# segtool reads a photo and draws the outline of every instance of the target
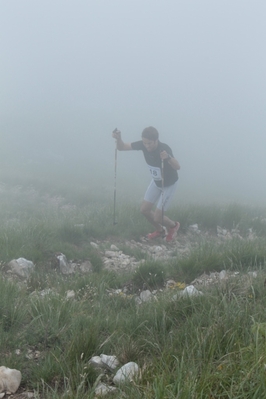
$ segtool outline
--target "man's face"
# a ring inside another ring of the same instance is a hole
[[[158,144],[158,140],[150,140],[146,138],[142,138],[143,144],[147,150],[147,151],[151,152],[155,150],[157,148]]]

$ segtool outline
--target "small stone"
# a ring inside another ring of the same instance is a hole
[[[227,276],[227,274],[225,270],[222,270],[219,274],[219,279],[222,280],[226,278]]]
[[[70,274],[74,273],[75,269],[74,265],[73,265],[67,261],[67,259],[65,255],[61,253],[60,255],[57,255],[57,259],[59,260],[59,268],[62,274]]]
[[[68,290],[66,294],[66,298],[69,299],[71,299],[75,297],[75,292],[72,290]]]
[[[116,369],[118,367],[119,363],[119,362],[116,356],[111,356],[103,354],[100,355],[100,356],[102,363],[112,370]]]
[[[168,280],[166,283],[166,287],[167,289],[172,288],[174,288],[176,283],[174,280]]]
[[[248,275],[253,278],[257,278],[257,272],[255,271],[252,272],[251,270],[249,273],[248,271]]]
[[[142,299],[141,301],[140,297],[135,297],[135,301],[137,305],[141,305],[142,303]]]
[[[160,252],[164,249],[160,246],[156,246],[154,249],[155,252]]]
[[[88,273],[92,271],[92,266],[91,262],[87,260],[87,261],[81,263],[80,268],[81,272],[84,273]]]
[[[153,297],[151,292],[148,290],[144,290],[146,291],[142,291],[140,294],[140,298],[142,302],[146,302],[152,299],[152,297]]]
[[[113,264],[113,260],[111,259],[106,259],[108,258],[104,259],[104,261],[103,261],[105,265],[112,265]]]
[[[34,359],[34,355],[33,351],[29,349],[27,355],[26,353],[26,358],[30,360]]]
[[[34,392],[26,392],[26,395],[28,399],[34,398],[35,396]]]
[[[99,356],[94,356],[89,360],[89,364],[90,364],[95,367],[103,367],[103,363],[101,357]]]
[[[49,288],[47,288],[41,291],[39,292],[41,293],[39,293],[41,297],[44,297],[48,295],[53,293],[53,290]]]
[[[102,397],[107,395],[108,394],[117,390],[115,387],[106,385],[107,384],[101,383],[95,388],[95,393],[96,397]]]
[[[114,251],[119,251],[118,247],[116,245],[112,244],[110,247],[111,250]]]
[[[24,258],[17,258],[19,259],[14,259],[9,262],[8,265],[8,266],[12,272],[20,277],[24,278],[28,278],[33,271],[35,267],[35,266],[32,261],[30,261]]]
[[[198,229],[198,224],[197,223],[192,225],[191,225],[188,227],[189,231],[197,233],[200,232],[199,227]]]
[[[92,242],[90,242],[90,245],[95,248],[98,249],[99,247],[100,246],[96,243]]]
[[[130,264],[130,259],[124,259],[121,263],[122,266],[126,266]]]
[[[228,232],[227,230],[222,228],[219,226],[217,226],[217,235],[220,236],[226,236]]]
[[[131,381],[137,379],[137,378],[139,375],[139,369],[138,365],[134,362],[130,362],[126,364],[119,369],[113,379],[113,383],[114,381],[115,385],[118,385],[127,381]]]
[[[109,258],[117,257],[117,253],[114,251],[105,251],[105,255],[108,259]]]
[[[187,286],[183,291],[182,290],[180,294],[183,296],[196,296],[203,295],[203,293],[202,292],[197,290],[193,285],[189,285],[191,286]]]
[[[19,387],[21,380],[21,373],[19,370],[13,369],[8,368],[4,366],[0,366],[0,392],[7,391],[5,392],[9,391],[11,393],[15,393]]]

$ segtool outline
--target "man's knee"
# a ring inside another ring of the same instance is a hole
[[[152,209],[152,204],[145,202],[144,202],[141,204],[140,211],[143,215],[146,215],[150,213]]]
[[[141,205],[140,210],[140,212],[144,215],[145,215],[150,212],[145,206]]]

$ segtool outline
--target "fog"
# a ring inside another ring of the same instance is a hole
[[[24,164],[33,169],[38,165],[43,171],[65,167],[72,175],[88,184],[96,179],[109,187],[113,185],[114,165],[114,141],[111,136],[112,129],[118,127],[125,142],[139,141],[143,128],[152,125],[158,129],[161,141],[169,144],[181,165],[177,201],[238,201],[244,203],[264,203],[266,191],[265,179],[266,117],[266,55],[265,48],[266,26],[265,22],[266,6],[265,1],[233,0],[189,0],[183,1],[173,0],[94,0],[48,0],[42,1],[28,0],[18,1],[10,0],[1,3],[0,24],[1,68],[0,128],[1,140],[0,163],[20,172]],[[141,153],[119,151],[117,169],[119,195],[123,195],[124,182],[129,182],[129,194],[145,188],[150,178]]]

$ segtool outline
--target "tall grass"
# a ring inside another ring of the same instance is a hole
[[[229,280],[224,284],[205,290],[202,297],[189,298],[178,296],[174,301],[173,296],[176,291],[163,291],[156,302],[144,303],[139,307],[131,297],[117,296],[110,297],[106,289],[109,285],[109,278],[102,274],[101,279],[98,274],[90,276],[90,287],[84,277],[73,277],[67,282],[62,281],[57,292],[53,291],[45,297],[27,294],[26,290],[18,290],[17,285],[1,280],[0,300],[5,304],[5,311],[1,313],[1,358],[6,365],[22,369],[23,376],[22,387],[37,390],[42,380],[47,388],[46,397],[60,397],[63,393],[68,397],[78,397],[77,390],[82,385],[83,394],[89,395],[98,375],[87,365],[90,357],[101,353],[116,354],[122,363],[135,360],[142,368],[143,377],[139,385],[125,388],[130,397],[166,398],[207,397],[211,395],[224,398],[239,398],[259,397],[265,387],[264,376],[266,326],[265,314],[266,294],[262,280],[255,280],[244,286],[240,280]],[[88,291],[86,295],[77,295],[75,300],[67,300],[64,291],[72,285],[77,293],[83,288]],[[26,358],[27,350],[32,348],[41,352],[37,360]],[[23,294],[23,305],[14,313],[14,300],[19,303]],[[16,358],[13,351],[20,347],[23,353]],[[66,382],[72,395],[64,391]],[[5,339],[8,331],[13,340]],[[10,303],[4,300],[9,292]],[[5,319],[8,314],[9,322],[5,324]]]
[[[118,389],[114,397],[159,399],[216,398],[262,399],[265,395],[266,334],[265,243],[265,210],[250,208],[234,204],[223,206],[180,206],[172,209],[170,215],[182,223],[180,242],[186,245],[188,226],[197,222],[203,234],[190,237],[189,252],[184,255],[179,246],[171,247],[176,256],[166,261],[155,261],[138,249],[131,249],[125,241],[138,238],[149,231],[149,226],[141,216],[136,203],[128,201],[118,205],[118,226],[112,224],[112,204],[101,197],[98,201],[82,188],[82,196],[54,190],[52,194],[23,187],[4,188],[1,200],[0,217],[0,253],[1,257],[0,296],[0,357],[3,365],[22,370],[22,389],[36,390],[36,398],[94,398],[94,388],[99,374],[88,364],[90,357],[104,353],[117,356],[122,364],[131,361],[137,362],[143,371],[141,380]],[[102,241],[102,249],[112,242],[119,242],[124,251],[144,261],[135,272],[120,274],[104,270],[99,250],[92,247],[90,241]],[[200,274],[223,270],[239,271],[239,276],[201,289],[204,295],[197,297],[182,297],[177,287],[165,290],[165,281],[171,277],[177,281],[189,283]],[[63,252],[70,259],[78,260],[89,259],[93,264],[93,272],[87,275],[62,276],[53,268],[51,258],[58,252]],[[36,270],[26,282],[10,280],[3,264],[16,257],[25,257],[36,262]],[[215,233],[217,224],[226,229],[238,228],[243,237],[225,241],[217,240]],[[138,305],[134,298],[144,289],[156,290],[156,299]],[[121,288],[130,284],[131,294],[114,294],[114,289]],[[113,377],[107,371],[100,379],[110,385]],[[246,271],[257,270],[260,276],[256,279],[246,276]],[[247,237],[250,227],[258,236],[252,240]],[[67,299],[67,290],[74,290],[75,298]]]

